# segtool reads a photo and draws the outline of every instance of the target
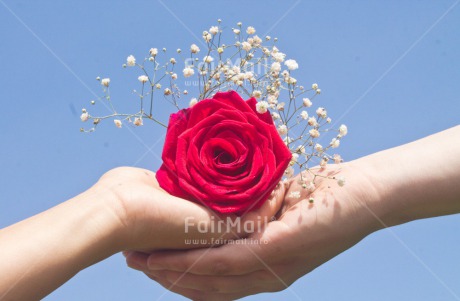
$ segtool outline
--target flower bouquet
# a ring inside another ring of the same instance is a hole
[[[339,164],[343,159],[337,154],[330,154],[331,149],[336,149],[347,132],[347,126],[341,125],[335,129],[330,126],[332,121],[323,105],[312,109],[321,90],[316,82],[304,87],[293,75],[299,64],[279,50],[276,38],[257,36],[255,27],[249,26],[245,30],[240,22],[227,37],[219,19],[218,24],[203,32],[204,50],[193,43],[186,51],[178,48],[173,58],[165,49],[151,48],[145,58],[140,62],[132,55],[128,56],[123,68],[138,68],[140,91],[133,90],[138,99],[138,111],[131,113],[117,113],[110,92],[111,80],[97,77],[105,92],[99,99],[90,101],[92,106],[101,103],[111,110],[109,115],[96,116],[83,108],[81,118],[83,122],[92,121],[92,127],[80,131],[92,132],[104,121],[112,119],[116,127],[129,126],[143,126],[146,119],[164,126],[163,118],[155,114],[154,108],[164,102],[170,103],[176,112],[170,115],[162,157],[163,163],[155,176],[162,188],[171,194],[203,205],[219,213],[240,215],[260,207],[268,199],[274,188],[293,177],[297,170],[301,174],[297,179],[302,189],[315,190],[315,180],[319,177],[335,180],[339,186],[345,185],[345,179],[317,173],[311,166],[319,165],[319,169],[325,169],[329,161]],[[184,65],[179,67],[179,56]],[[328,141],[323,137],[332,134]]]

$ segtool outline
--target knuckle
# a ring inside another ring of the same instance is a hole
[[[134,169],[135,168],[122,166],[123,167],[117,167],[110,170],[106,172],[103,176],[104,177],[108,177],[124,175],[130,174]]]

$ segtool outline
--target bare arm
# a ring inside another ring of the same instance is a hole
[[[61,285],[83,269],[112,255],[123,250],[152,251],[150,250],[200,247],[187,245],[185,239],[196,239],[227,238],[234,237],[232,231],[224,236],[217,232],[201,233],[197,227],[189,225],[186,234],[185,225],[187,218],[194,217],[195,225],[199,222],[209,225],[216,216],[205,208],[191,202],[174,197],[160,190],[152,172],[134,168],[118,168],[107,173],[89,190],[74,198],[44,212],[6,228],[0,230],[0,300],[39,300]],[[250,218],[260,215],[272,215],[278,210],[284,192],[281,192],[278,200],[268,203]]]
[[[370,204],[378,213],[383,222],[389,226],[403,223],[418,219],[456,213],[460,212],[460,126],[455,127],[408,144],[374,154],[355,161],[367,174],[372,175],[372,181],[379,194],[379,198]]]

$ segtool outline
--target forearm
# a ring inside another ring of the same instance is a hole
[[[4,229],[0,230],[1,259],[0,264],[0,300],[39,300],[61,285],[81,270],[117,252],[119,247],[114,239],[119,223],[100,194],[89,191],[78,196],[47,211]]]
[[[456,213],[460,213],[460,125],[405,145],[387,150],[360,159],[353,162],[365,170],[372,182],[376,191],[377,199],[369,202],[369,208],[374,211],[385,225],[389,226],[403,223],[418,219]]]

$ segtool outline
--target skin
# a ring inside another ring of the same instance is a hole
[[[185,233],[185,219],[193,217],[196,224],[200,222],[208,226],[220,217],[200,205],[171,196],[160,189],[153,172],[141,169],[124,167],[109,171],[92,187],[78,196],[44,212],[6,228],[0,230],[0,240],[1,250],[0,271],[9,271],[0,273],[0,300],[37,300],[41,299],[85,268],[123,250],[136,250],[146,252],[164,249],[181,249],[201,246],[185,244],[185,239],[204,239],[208,240],[220,238],[226,239],[244,237],[246,233],[237,233],[230,229],[222,234],[209,232],[201,233],[197,226],[190,226],[188,233]],[[284,194],[284,186],[280,186],[262,208],[243,217],[242,223],[263,216],[272,217],[280,208]]]
[[[460,213],[460,186],[458,182],[460,175],[460,125],[453,128],[408,144],[384,151],[338,166],[332,166],[319,173],[330,176],[345,176],[347,183],[343,188],[331,180],[316,181],[316,189],[311,193],[301,188],[295,179],[291,182],[278,219],[268,224],[261,233],[254,234],[251,238],[268,240],[268,244],[229,244],[216,248],[176,251],[163,251],[150,254],[135,252],[126,253],[128,266],[143,272],[149,277],[170,290],[194,300],[234,300],[251,294],[284,290],[296,280],[330,259],[351,247],[370,234],[381,229],[423,218]],[[301,198],[291,198],[292,191],[301,191]],[[311,197],[315,198],[313,204],[307,200]]]

